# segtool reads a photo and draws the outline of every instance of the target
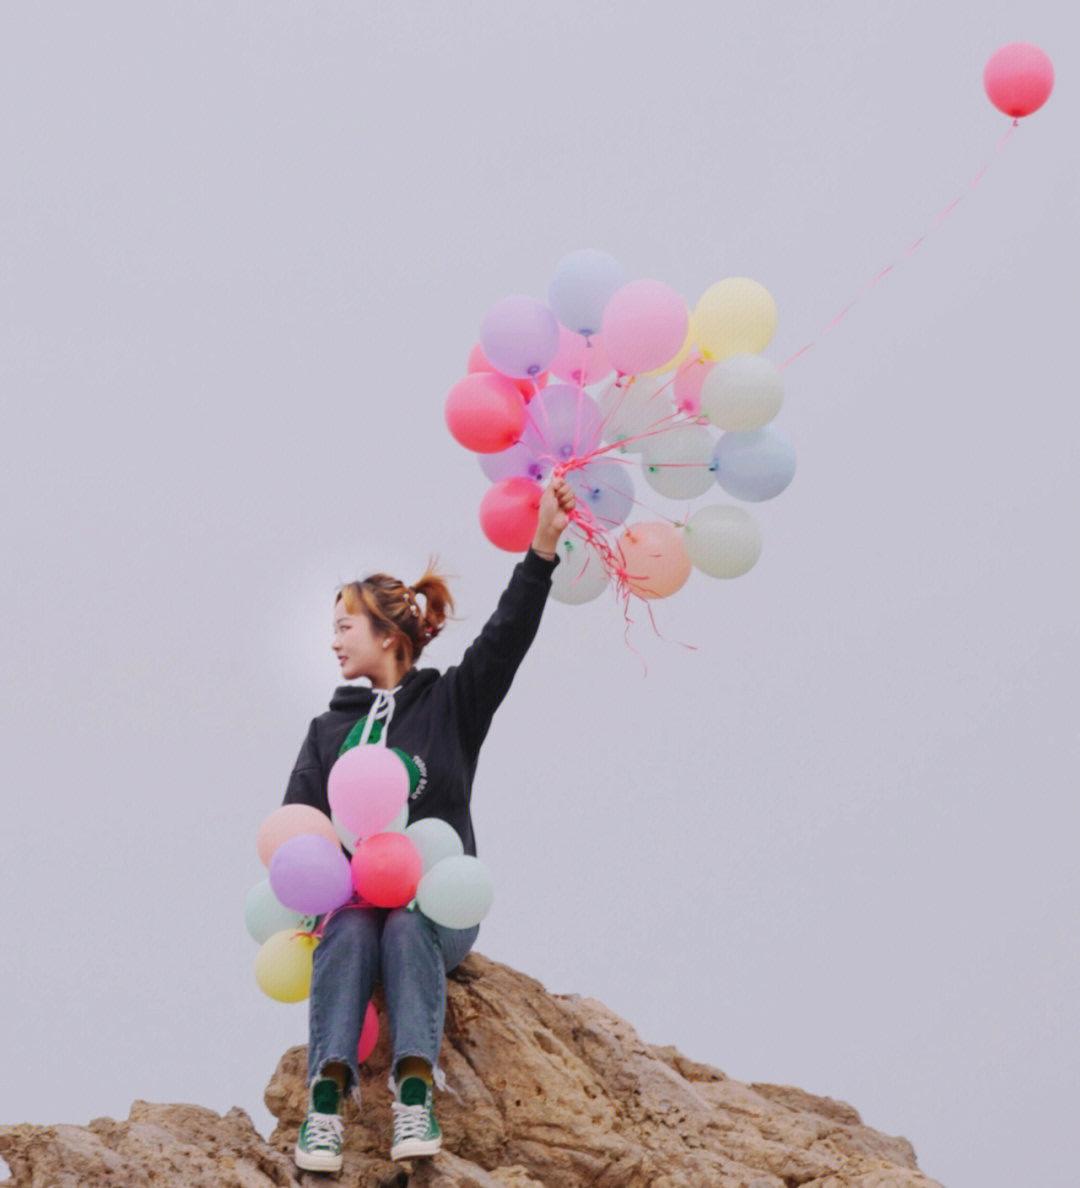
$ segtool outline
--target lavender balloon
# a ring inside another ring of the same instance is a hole
[[[494,368],[504,375],[518,378],[533,377],[544,371],[555,357],[560,343],[559,325],[553,313],[545,305],[528,296],[512,296],[493,307],[484,318],[480,333],[480,344],[484,355]]]
[[[353,889],[350,863],[336,843],[321,835],[306,833],[297,835],[281,845],[272,857],[269,869],[269,883],[277,900],[288,908],[305,915],[321,915],[339,907],[350,899]]]
[[[595,401],[580,388],[570,385],[549,385],[527,405],[527,421],[520,440],[542,460],[558,462],[586,454],[599,446],[603,425],[603,415]]]
[[[551,309],[560,323],[568,329],[580,335],[589,336],[599,332],[605,305],[614,293],[625,285],[628,279],[619,263],[607,253],[593,249],[586,249],[571,253],[562,259],[556,267],[549,286],[549,301]]]
[[[551,469],[551,463],[539,459],[532,447],[519,441],[507,449],[497,453],[478,455],[480,465],[483,472],[490,481],[497,482],[509,477],[522,476],[530,478],[538,482],[544,482]]]

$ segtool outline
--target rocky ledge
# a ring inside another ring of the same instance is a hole
[[[297,1172],[290,1155],[306,1105],[304,1047],[285,1052],[265,1092],[266,1103],[279,1122],[269,1141],[261,1139],[246,1113],[236,1107],[223,1116],[196,1105],[134,1103],[127,1121],[97,1119],[86,1126],[0,1126],[0,1153],[10,1166],[12,1188],[219,1188],[283,1188],[329,1182],[348,1188],[673,1188],[941,1188],[918,1171],[910,1143],[866,1128],[851,1106],[789,1087],[740,1083],[667,1047],[646,1046],[627,1023],[593,999],[548,994],[536,980],[474,953],[451,975],[442,1063],[451,1089],[437,1098],[445,1148],[435,1159],[393,1164],[386,1159],[390,1121],[385,1032],[362,1072],[362,1107],[347,1106],[345,1165],[338,1178]]]

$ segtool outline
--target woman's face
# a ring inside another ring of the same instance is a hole
[[[376,635],[368,615],[362,612],[354,615],[348,613],[343,602],[338,602],[335,608],[333,624],[332,649],[340,664],[343,679],[350,680],[362,677],[372,678],[385,655],[384,641],[389,637]]]

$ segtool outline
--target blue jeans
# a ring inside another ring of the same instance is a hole
[[[391,1072],[404,1057],[423,1057],[437,1073],[446,1006],[446,974],[458,965],[474,944],[480,927],[459,930],[444,928],[417,911],[346,906],[326,920],[322,941],[314,951],[309,1011],[308,1084],[314,1083],[328,1063],[338,1062],[348,1067],[351,1086],[357,1083],[357,1050],[366,1009],[378,981],[383,984],[392,1052]]]

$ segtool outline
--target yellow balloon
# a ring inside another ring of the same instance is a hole
[[[260,948],[256,958],[255,975],[261,989],[271,998],[279,1002],[292,1003],[302,1001],[309,996],[312,973],[313,953],[319,942],[314,936],[297,933],[295,929],[286,929],[271,936]]]
[[[703,294],[694,310],[691,323],[697,345],[713,359],[721,359],[731,355],[758,353],[768,345],[775,331],[777,314],[776,302],[762,285],[748,278],[728,278],[713,285]]]

